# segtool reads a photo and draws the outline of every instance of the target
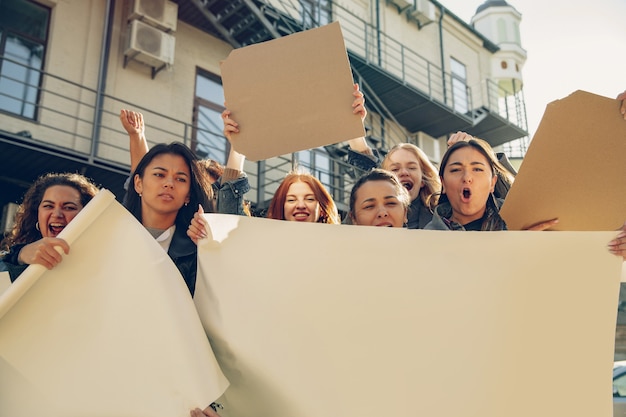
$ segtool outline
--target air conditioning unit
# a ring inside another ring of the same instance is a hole
[[[146,64],[155,68],[159,68],[168,65],[172,65],[174,61],[175,40],[174,36],[138,20],[134,20],[129,23],[128,36],[128,43],[124,55],[128,59],[132,59]]]
[[[414,6],[409,11],[409,15],[418,22],[419,25],[422,26],[432,22],[436,19],[436,15],[435,8],[434,4],[429,0],[414,0]]]
[[[414,2],[414,0],[391,0],[391,3],[395,4],[399,9],[399,10],[403,11],[404,10],[410,6],[413,6]]]
[[[178,17],[178,5],[172,1],[166,0],[129,0],[129,6],[128,21],[135,20],[139,20],[150,25],[158,28],[167,32],[172,32],[176,30]]]

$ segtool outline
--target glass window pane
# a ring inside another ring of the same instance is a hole
[[[464,114],[469,111],[469,97],[466,84],[466,80],[467,74],[465,65],[453,58],[451,58],[450,66],[451,68],[453,108],[457,111]]]
[[[332,190],[331,185],[332,174],[331,169],[331,163],[330,158],[325,149],[321,148],[314,150],[307,150],[298,152],[298,165],[308,170],[313,175],[319,179],[329,192]]]
[[[42,65],[43,46],[11,35],[7,40],[4,53],[12,61],[5,60],[2,64],[0,75],[0,109],[30,118],[35,118],[36,105],[41,74],[35,69],[41,69]],[[11,62],[16,61],[22,64]]]
[[[331,191],[331,177],[330,160],[329,156],[325,153],[320,152],[316,152],[315,157],[315,167],[317,174],[319,180],[326,186],[327,190]]]
[[[44,42],[47,37],[49,9],[43,6],[30,1],[22,0],[2,0],[0,3],[0,26],[20,33],[34,39]]]
[[[311,158],[309,149],[304,151],[299,151],[297,155],[298,157],[298,163],[299,165],[308,169],[311,170]]]
[[[302,21],[305,28],[308,28],[326,25],[332,21],[332,11],[331,2],[327,0],[300,0],[302,15]]]
[[[217,104],[221,106],[223,105],[225,100],[224,97],[223,87],[220,83],[213,80],[208,77],[198,74],[196,81],[196,96],[206,100]]]
[[[451,60],[451,72],[453,76],[460,78],[464,80],[466,79],[466,68],[464,64],[453,58]]]
[[[195,147],[195,151],[198,157],[202,159],[212,159],[223,164],[226,163],[226,150],[227,152],[226,140],[223,136],[222,131],[223,124],[221,118],[221,113],[201,105],[198,110],[197,133],[196,137],[197,143]]]

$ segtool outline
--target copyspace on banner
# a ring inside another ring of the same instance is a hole
[[[324,414],[343,416],[452,417],[465,416],[498,417],[557,416],[579,417],[612,416],[611,377],[621,260],[607,252],[607,243],[616,232],[451,232],[311,224],[213,214],[206,214],[212,237],[199,243],[199,275],[194,300],[221,366],[231,385],[222,398],[225,417],[306,417]]]
[[[193,407],[204,408],[222,394],[227,385],[213,354],[184,281],[166,253],[136,219],[106,189],[102,191],[80,212],[59,236],[68,241],[71,249],[60,264],[50,271],[39,265],[32,265],[0,296],[0,416],[31,417],[44,411],[47,416],[60,417],[107,416],[111,417],[156,416],[187,416]]]
[[[559,218],[559,222],[552,230],[585,231],[616,230],[622,227],[626,218],[626,166],[623,159],[626,154],[626,123],[619,111],[620,101],[583,91],[577,91],[566,97],[548,104],[539,126],[500,213],[507,223],[510,230],[519,230],[542,221]]]
[[[311,149],[364,136],[365,132],[360,117],[352,113],[353,83],[351,70],[339,22],[334,22],[325,26],[233,50],[221,66],[221,71],[226,105],[239,125],[240,132],[232,135],[232,143],[235,149],[246,156],[248,160],[256,161],[307,149]]]
[[[9,273],[6,271],[2,271],[4,272],[0,272],[0,295],[11,285]]]

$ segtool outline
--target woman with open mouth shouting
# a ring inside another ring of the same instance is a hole
[[[442,159],[439,172],[442,184],[442,192],[432,220],[425,228],[433,230],[495,231],[507,229],[506,223],[498,213],[504,200],[494,196],[495,185],[499,177],[506,177],[511,175],[498,160],[490,145],[482,139],[471,139],[467,141],[460,141],[449,147]],[[528,230],[544,230],[557,223],[557,218],[531,226]]]
[[[4,256],[3,260],[7,267],[12,282],[31,264],[39,264],[51,269],[62,261],[62,255],[57,251],[57,247],[61,248],[66,255],[70,249],[66,241],[57,237],[61,232],[98,192],[98,187],[83,175],[72,173],[49,173],[38,178],[26,192],[22,202],[17,211],[15,224],[12,230],[2,241],[1,248],[8,251]]]
[[[441,187],[437,171],[424,152],[415,145],[408,143],[400,143],[391,148],[380,165],[384,169],[394,173],[408,192],[411,202],[408,210],[406,226],[410,229],[423,229],[432,218],[432,212],[437,203],[437,197]],[[379,167],[380,155],[368,145],[364,137],[349,140],[348,163],[366,172]],[[364,96],[355,83],[354,90],[353,113],[359,115],[363,123],[367,115]]]

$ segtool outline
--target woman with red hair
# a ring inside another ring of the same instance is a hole
[[[276,191],[270,203],[266,217],[272,219],[292,221],[337,224],[341,223],[337,208],[332,197],[320,181],[310,173],[294,170],[287,174]]]

